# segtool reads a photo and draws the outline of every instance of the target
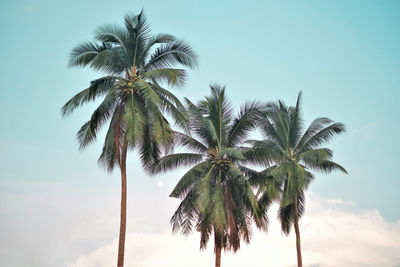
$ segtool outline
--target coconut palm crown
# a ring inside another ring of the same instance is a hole
[[[264,163],[269,166],[261,172],[247,170],[246,174],[252,176],[252,181],[258,181],[263,195],[261,198],[267,199],[271,199],[271,187],[280,190],[280,205],[278,217],[280,220],[283,232],[288,235],[293,224],[295,229],[298,260],[298,265],[302,266],[300,239],[300,232],[298,224],[299,218],[303,215],[305,207],[304,196],[304,192],[314,178],[312,171],[321,171],[325,173],[329,173],[336,170],[346,173],[348,172],[340,165],[332,161],[333,155],[333,150],[321,146],[331,140],[334,136],[344,132],[345,130],[344,124],[330,120],[329,118],[323,117],[315,119],[305,131],[300,108],[301,102],[301,93],[299,93],[296,106],[287,106],[281,101],[274,103],[269,103],[264,112],[261,112],[261,116],[258,124],[265,139],[261,141],[248,141],[253,144],[253,149],[263,149],[269,153],[269,161]]]
[[[257,200],[249,183],[239,168],[239,163],[246,160],[246,151],[241,151],[239,147],[250,131],[254,129],[256,123],[258,103],[246,103],[236,117],[233,112],[232,107],[225,95],[225,88],[217,85],[211,85],[211,96],[207,97],[196,105],[187,100],[189,119],[193,136],[175,131],[174,138],[175,144],[190,149],[191,153],[177,153],[167,155],[161,158],[159,164],[151,170],[156,173],[166,171],[185,166],[192,167],[183,175],[169,196],[182,199],[181,203],[171,219],[173,231],[180,231],[184,234],[188,234],[194,228],[201,233],[200,248],[206,248],[210,236],[214,233],[214,245],[216,256],[216,266],[220,266],[221,249],[237,251],[240,247],[240,239],[249,242],[251,234],[250,224],[254,217],[259,227],[263,227]]]
[[[126,141],[131,148],[138,146],[141,157],[145,161],[151,159],[148,148],[152,148],[152,145],[161,144],[166,147],[170,147],[172,139],[172,132],[167,121],[161,111],[167,111],[182,128],[187,129],[187,121],[183,105],[171,92],[162,87],[163,82],[171,86],[180,86],[184,84],[186,77],[186,70],[171,67],[177,64],[192,68],[196,66],[196,56],[189,44],[167,34],[152,35],[144,14],[140,12],[138,16],[126,15],[124,19],[125,28],[117,25],[107,25],[98,27],[94,40],[80,44],[72,50],[69,66],[87,67],[108,74],[91,82],[89,87],[78,93],[62,107],[62,116],[68,115],[78,107],[88,102],[96,100],[100,97],[105,97],[103,101],[93,113],[89,121],[85,123],[79,131],[77,137],[82,149],[95,140],[100,128],[109,121],[109,128],[99,161],[110,172],[119,162],[123,142]],[[115,142],[116,137],[121,140]],[[153,152],[157,153],[157,148]]]
[[[122,189],[120,239],[118,257],[118,266],[123,266],[126,219],[126,156],[128,148],[132,149],[137,148],[143,162],[156,162],[160,155],[162,149],[168,152],[173,140],[173,133],[167,120],[164,116],[166,111],[183,130],[188,128],[185,108],[178,99],[162,85],[179,86],[184,84],[186,76],[186,70],[172,67],[178,65],[191,68],[196,66],[196,56],[189,44],[167,34],[152,35],[143,11],[136,15],[125,15],[124,20],[124,28],[117,25],[107,25],[99,27],[96,32],[94,40],[80,44],[73,49],[68,66],[87,67],[106,75],[91,82],[89,87],[83,90],[70,99],[62,108],[62,115],[66,116],[83,104],[103,98],[89,120],[82,126],[77,135],[81,150],[94,141],[103,125],[108,124],[108,128],[101,154],[98,161],[103,166],[110,172],[117,166],[121,169]]]

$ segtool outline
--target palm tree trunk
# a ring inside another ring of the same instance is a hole
[[[297,257],[297,262],[299,267],[302,267],[302,261],[301,248],[300,237],[300,233],[298,221],[299,220],[298,215],[298,199],[296,196],[294,203],[294,218],[295,216],[294,225],[296,237],[296,241]]]
[[[120,165],[121,169],[121,203],[120,226],[119,243],[118,250],[118,259],[117,266],[119,267],[123,267],[124,265],[124,253],[125,245],[126,227],[127,195],[126,163],[127,149],[127,142],[125,141],[123,145]]]
[[[214,233],[215,241],[215,267],[221,267],[221,257],[222,245],[222,241],[220,235],[216,233]]]
[[[216,249],[216,254],[215,267],[220,267],[221,265],[221,250],[222,250],[221,246],[218,246]]]

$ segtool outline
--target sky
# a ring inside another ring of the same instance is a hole
[[[118,172],[108,174],[97,165],[103,134],[96,143],[80,153],[75,135],[80,126],[88,119],[96,103],[85,106],[66,119],[61,118],[60,107],[71,97],[101,75],[87,69],[67,68],[69,53],[75,45],[91,39],[97,26],[108,24],[121,24],[125,13],[137,14],[143,7],[154,33],[169,33],[189,42],[199,55],[199,68],[190,71],[186,87],[173,89],[177,96],[197,101],[209,93],[209,83],[215,82],[226,86],[227,93],[236,110],[246,101],[254,100],[267,101],[283,100],[286,104],[294,104],[298,93],[303,92],[302,110],[307,124],[317,117],[325,116],[345,124],[347,131],[328,145],[334,152],[334,159],[348,170],[348,175],[333,173],[329,175],[319,174],[309,189],[306,206],[307,212],[300,224],[303,229],[303,259],[305,264],[315,266],[329,266],[340,260],[341,266],[400,266],[400,214],[398,191],[400,184],[397,162],[399,146],[396,141],[400,133],[398,100],[400,96],[400,1],[394,1],[154,1],[35,1],[3,0],[0,4],[0,33],[3,37],[0,52],[0,131],[0,266],[106,266],[114,264],[119,215],[120,180]],[[128,157],[128,217],[127,264],[134,266],[188,266],[184,256],[179,263],[172,261],[181,255],[195,255],[193,266],[211,266],[213,249],[199,253],[197,234],[185,238],[171,233],[169,219],[179,202],[167,197],[185,169],[150,178],[143,172],[136,154],[132,152]],[[281,235],[275,213],[271,210],[271,226],[268,234],[255,231],[252,244],[236,255],[226,254],[226,266],[237,266],[251,258],[254,266],[289,266],[296,263],[294,237]],[[270,262],[255,256],[260,250],[270,255]],[[351,254],[365,255],[360,259],[352,259]],[[151,253],[153,247],[161,248],[155,255]]]

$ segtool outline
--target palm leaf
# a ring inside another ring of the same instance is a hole
[[[77,134],[77,137],[80,145],[80,149],[84,149],[86,146],[94,141],[99,130],[108,120],[113,113],[118,99],[117,95],[112,91],[110,91],[104,100],[93,113],[90,120],[81,127]]]
[[[203,159],[203,155],[195,153],[175,153],[177,154],[172,154],[162,157],[157,165],[152,167],[150,171],[153,173],[165,172],[179,167],[182,166],[187,166],[198,163],[199,162]]]
[[[170,195],[170,197],[180,198],[185,197],[189,190],[190,190],[195,186],[198,181],[199,183],[199,177],[203,177],[210,168],[211,167],[209,162],[205,161],[198,164],[193,167],[188,171],[187,171],[177,184]]]
[[[166,82],[168,85],[173,86],[182,86],[185,84],[186,78],[186,71],[182,69],[166,68],[160,68],[158,69],[150,70],[144,73],[143,76],[144,78],[160,83]]]
[[[189,135],[178,132],[174,132],[174,144],[178,146],[184,146],[193,151],[200,153],[207,153],[208,149],[207,147],[200,142],[195,139]]]
[[[170,42],[162,45],[154,51],[146,65],[145,68],[146,71],[160,68],[169,68],[173,65],[178,63],[184,66],[188,67],[193,68],[197,66],[197,56],[188,43],[183,41],[177,40],[176,41]]]
[[[233,121],[233,123],[229,130],[228,135],[227,146],[234,146],[244,141],[250,131],[254,129],[257,121],[256,120],[260,117],[258,112],[260,108],[260,103],[253,101],[255,102],[248,102],[241,108],[240,112],[237,117]]]

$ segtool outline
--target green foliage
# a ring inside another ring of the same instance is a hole
[[[190,45],[167,34],[153,35],[144,15],[141,11],[138,15],[125,15],[124,20],[124,26],[114,25],[107,25],[98,27],[93,40],[78,45],[72,50],[70,59],[69,66],[89,67],[94,70],[103,72],[107,75],[91,82],[90,86],[77,94],[64,105],[61,110],[63,116],[69,115],[78,107],[97,98],[105,96],[104,100],[93,113],[89,121],[82,126],[78,133],[78,140],[82,149],[96,140],[98,133],[105,124],[109,123],[107,134],[99,160],[99,164],[105,167],[108,171],[112,171],[115,166],[120,163],[120,157],[123,144],[127,142],[129,149],[138,148],[143,163],[149,164],[157,161],[163,149],[168,152],[173,142],[173,133],[168,122],[164,116],[164,112],[172,116],[180,127],[187,131],[188,127],[188,119],[184,107],[174,95],[163,87],[163,83],[170,86],[180,86],[184,84],[186,77],[185,69],[172,68],[177,64],[186,67],[195,67],[197,63],[196,56]]]
[[[253,147],[242,154],[251,159],[250,163],[264,163],[267,168],[260,173],[245,167],[241,167],[253,185],[258,187],[259,203],[260,208],[267,207],[271,200],[277,197],[277,192],[280,192],[280,203],[279,216],[282,226],[282,231],[288,235],[295,218],[295,202],[297,198],[297,213],[300,218],[304,211],[304,192],[315,177],[309,170],[316,170],[328,173],[335,170],[348,173],[343,167],[332,161],[333,153],[329,148],[319,148],[323,144],[328,142],[335,136],[345,131],[343,123],[336,123],[327,118],[319,118],[313,121],[307,130],[303,132],[304,126],[300,108],[301,102],[301,92],[297,100],[296,106],[287,106],[281,101],[267,104],[261,112],[258,124],[265,138],[261,141],[252,140],[248,142]]]
[[[148,168],[157,173],[183,166],[192,166],[179,181],[170,196],[181,198],[181,203],[171,219],[174,232],[179,230],[184,234],[189,234],[194,228],[201,233],[200,248],[205,248],[212,233],[221,238],[224,249],[231,249],[235,251],[240,248],[240,239],[249,242],[251,234],[250,226],[253,218],[261,228],[262,215],[256,197],[253,192],[251,185],[244,174],[239,168],[241,162],[247,162],[245,151],[240,147],[241,143],[255,127],[259,104],[255,103],[247,103],[241,110],[239,114],[235,116],[225,94],[225,88],[215,85],[211,85],[211,96],[205,98],[196,105],[187,100],[187,111],[192,134],[190,135],[174,131],[174,143],[195,153],[184,153],[170,154],[162,157],[156,166],[148,165]]]

